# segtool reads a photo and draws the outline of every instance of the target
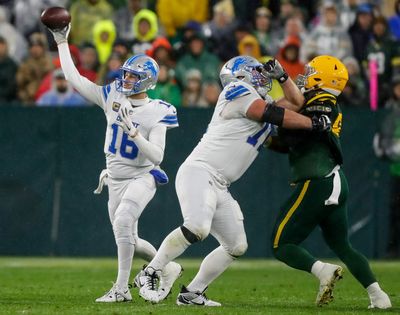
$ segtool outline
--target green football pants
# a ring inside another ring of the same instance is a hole
[[[299,245],[313,231],[316,226],[320,226],[326,243],[343,262],[358,281],[365,287],[376,281],[366,258],[349,244],[348,233],[347,210],[348,184],[344,174],[341,170],[337,170],[328,177],[309,180],[297,183],[295,190],[281,208],[272,235],[273,253],[277,259],[296,269],[311,272],[311,267],[317,260],[309,252]]]

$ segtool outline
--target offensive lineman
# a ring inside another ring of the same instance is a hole
[[[263,66],[254,57],[240,56],[232,59],[223,66],[220,74],[221,82],[224,88],[220,95],[211,121],[206,132],[199,143],[179,169],[176,178],[176,189],[184,221],[182,226],[178,227],[165,238],[156,255],[146,268],[137,275],[142,286],[139,293],[144,299],[157,303],[164,298],[163,288],[157,287],[157,279],[165,265],[183,253],[191,244],[203,240],[210,234],[221,244],[204,259],[196,276],[187,287],[183,286],[177,300],[177,305],[191,305],[220,306],[220,303],[207,299],[204,293],[210,283],[215,279],[238,257],[244,254],[247,248],[247,243],[242,214],[239,204],[231,195],[228,190],[229,185],[239,179],[257,157],[260,148],[271,132],[271,123],[289,128],[319,131],[323,132],[330,128],[330,121],[324,118],[312,119],[274,105],[272,100],[266,96],[271,87],[271,79],[263,74]],[[293,103],[301,103],[302,96],[293,81],[288,80],[283,89]]]
[[[321,306],[332,301],[334,284],[342,277],[343,270],[341,266],[321,262],[299,245],[319,225],[327,244],[346,265],[350,271],[366,290],[370,299],[370,308],[386,309],[392,307],[389,297],[380,287],[370,268],[367,259],[352,247],[348,240],[347,209],[348,187],[346,177],[340,166],[343,162],[342,152],[339,138],[342,125],[342,115],[337,99],[348,81],[348,73],[346,67],[335,57],[323,55],[316,57],[307,64],[305,75],[301,77],[301,82],[304,92],[304,103],[299,112],[305,115],[315,117],[322,115],[328,115],[333,122],[331,132],[316,134],[299,131],[295,133],[285,128],[279,128],[278,132],[279,136],[270,138],[270,148],[284,153],[288,153],[292,180],[295,188],[291,195],[281,207],[272,235],[273,253],[277,259],[296,269],[303,270],[313,274],[319,279],[320,285],[316,300],[316,305]],[[279,79],[287,75],[277,60],[272,60],[265,65],[272,78]]]
[[[113,83],[103,86],[98,86],[80,75],[73,63],[70,53],[67,40],[70,29],[70,25],[64,29],[57,31],[50,30],[57,44],[62,68],[66,78],[82,96],[101,107],[105,112],[107,123],[104,151],[106,156],[107,169],[102,172],[98,189],[94,193],[100,193],[103,185],[107,183],[109,193],[108,210],[113,229],[118,251],[118,274],[117,279],[110,291],[95,302],[123,302],[133,300],[128,285],[134,252],[146,260],[151,260],[156,252],[155,248],[148,242],[138,237],[138,220],[142,212],[156,192],[156,184],[165,184],[168,180],[166,175],[158,166],[163,158],[167,129],[178,126],[176,111],[173,106],[160,100],[152,100],[147,97],[146,91],[153,88],[156,84],[159,72],[157,63],[151,58],[145,55],[137,55],[128,59],[121,68],[120,77]],[[170,262],[163,271],[161,277],[161,285],[166,293],[169,293],[173,283],[181,272],[181,267],[178,263]]]

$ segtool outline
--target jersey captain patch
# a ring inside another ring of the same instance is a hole
[[[113,102],[112,106],[112,110],[116,112],[118,112],[121,106],[121,104],[117,102]]]

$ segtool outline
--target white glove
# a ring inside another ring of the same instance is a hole
[[[49,30],[52,34],[57,45],[68,41],[68,36],[70,32],[71,28],[71,23],[69,23],[65,28],[58,30],[53,30],[49,28],[48,28]]]
[[[376,133],[373,138],[373,147],[375,155],[379,158],[382,158],[384,155],[384,151],[381,146],[380,143],[380,135],[377,133]]]
[[[120,120],[117,120],[117,124],[122,127],[122,128],[126,134],[127,133],[131,138],[135,138],[138,134],[139,132],[137,128],[134,125],[130,116],[129,112],[130,110],[128,106],[122,106],[119,111],[119,114]]]

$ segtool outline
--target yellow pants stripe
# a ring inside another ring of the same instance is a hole
[[[285,217],[280,224],[274,239],[273,247],[276,248],[278,247],[279,240],[283,230],[286,224],[289,220],[302,201],[308,188],[310,181],[311,180],[307,180],[304,184],[302,189],[298,197],[293,205],[288,212]]]

